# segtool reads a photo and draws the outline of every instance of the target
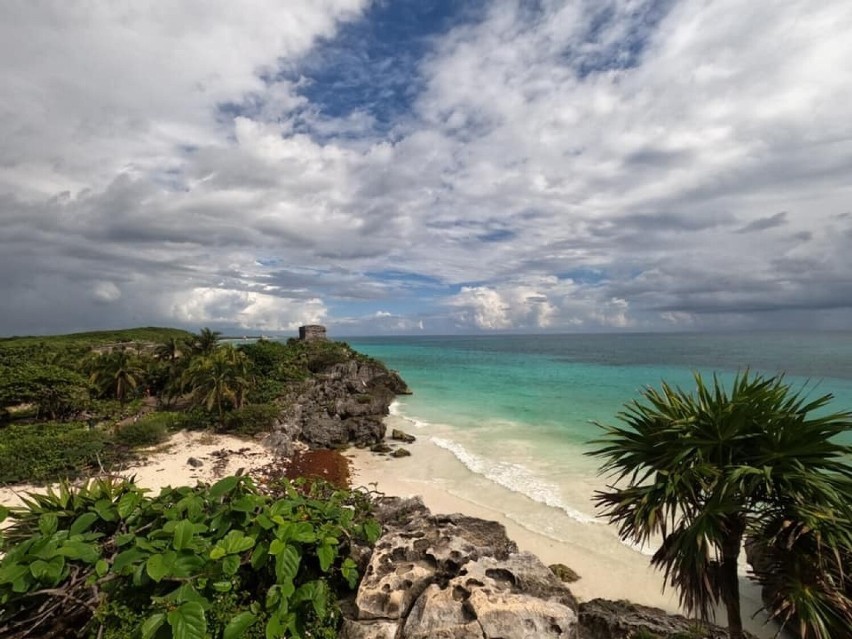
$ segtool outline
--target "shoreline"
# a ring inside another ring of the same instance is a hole
[[[626,545],[619,540],[614,528],[599,520],[590,523],[573,519],[560,509],[542,504],[473,473],[449,451],[432,442],[429,434],[414,430],[417,441],[408,445],[388,439],[388,444],[401,445],[411,451],[411,456],[399,458],[376,454],[366,449],[350,449],[344,452],[351,465],[352,486],[361,486],[388,495],[404,497],[420,496],[434,514],[459,513],[501,523],[521,551],[533,552],[545,565],[561,563],[576,571],[581,579],[566,585],[580,601],[595,599],[622,600],[662,609],[671,614],[685,614],[678,604],[677,592],[670,586],[663,591],[664,573],[651,568],[649,555]],[[761,638],[776,637],[775,628],[764,625],[761,618],[750,618],[762,605],[758,586],[741,578],[744,624],[746,630]],[[715,623],[725,625],[724,611],[719,612]],[[559,536],[546,533],[554,527],[562,532]]]

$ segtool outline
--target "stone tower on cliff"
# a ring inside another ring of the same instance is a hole
[[[299,339],[303,341],[318,340],[326,340],[326,327],[321,325],[305,325],[299,327]]]

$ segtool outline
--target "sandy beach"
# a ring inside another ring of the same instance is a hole
[[[250,474],[273,462],[273,454],[259,443],[225,435],[217,435],[196,431],[184,431],[172,435],[166,442],[151,449],[140,451],[140,455],[146,459],[113,473],[134,479],[138,485],[156,491],[167,486],[195,485],[199,482],[213,482],[220,478],[241,471]],[[6,506],[21,506],[21,495],[30,492],[44,492],[45,487],[25,485],[0,488],[0,503]],[[188,462],[190,457],[202,464],[194,466]]]

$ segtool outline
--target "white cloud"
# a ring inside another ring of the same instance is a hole
[[[61,305],[76,328],[95,323],[218,323],[269,330],[317,320],[361,330],[529,330],[741,326],[802,322],[803,310],[823,309],[830,325],[848,322],[852,295],[851,218],[852,128],[847,106],[852,102],[852,5],[845,1],[678,2],[658,21],[652,0],[542,2],[537,14],[524,2],[490,3],[483,19],[440,36],[420,68],[424,90],[387,135],[377,134],[369,111],[330,118],[305,97],[306,79],[276,77],[278,69],[297,69],[299,57],[365,9],[366,0],[257,1],[244,6],[226,2],[138,3],[12,3],[0,6],[0,251],[0,293],[9,303],[0,331],[52,328],[44,310]],[[374,274],[398,270],[421,276],[411,283]]]

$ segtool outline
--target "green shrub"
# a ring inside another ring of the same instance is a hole
[[[136,422],[122,426],[117,432],[115,438],[116,442],[122,445],[132,448],[153,446],[163,442],[168,436],[168,425],[172,420],[164,419],[157,414],[153,414],[142,418]]]
[[[85,424],[77,423],[68,424],[48,423],[49,424],[12,425],[2,430],[3,437],[0,446],[0,484],[27,482],[40,482],[80,476],[90,469],[102,465],[107,468],[120,459],[120,452],[115,449],[108,434],[100,430],[90,430]]]
[[[29,495],[24,508],[11,511],[12,524],[5,530],[5,554],[0,562],[0,626],[18,635],[92,637],[335,637],[340,618],[339,596],[355,588],[359,577],[356,564],[349,555],[351,541],[373,544],[382,530],[369,514],[369,503],[363,493],[282,483],[283,494],[262,493],[248,477],[226,477],[212,486],[168,488],[153,498],[129,482],[101,478],[74,490],[65,484],[45,495]],[[97,604],[93,614],[88,602]]]
[[[252,435],[263,432],[269,432],[280,413],[280,408],[273,404],[249,404],[225,414],[223,420],[222,431],[245,435]]]

